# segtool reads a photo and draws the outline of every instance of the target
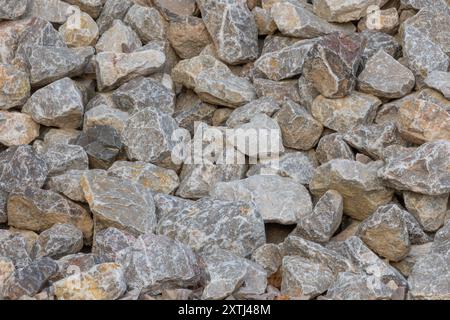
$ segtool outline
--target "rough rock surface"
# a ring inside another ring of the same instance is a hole
[[[0,111],[0,143],[6,146],[11,147],[9,146],[25,145],[30,143],[39,136],[39,126],[29,115],[21,113],[16,112]]]

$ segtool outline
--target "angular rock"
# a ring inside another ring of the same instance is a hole
[[[154,192],[170,194],[179,186],[179,179],[175,171],[159,167],[152,164],[138,161],[137,162],[117,161],[108,169],[108,175],[124,179],[130,180],[143,186],[144,188]]]
[[[18,189],[23,189],[29,186],[33,186],[39,188],[43,186],[47,177],[48,171],[47,165],[44,159],[43,159],[33,151],[32,147],[27,145],[20,145],[22,146],[11,147],[0,153],[0,189],[7,192],[11,192]]]
[[[361,19],[358,25],[358,30],[365,30],[367,29],[379,31],[389,34],[394,34],[397,32],[399,24],[399,14],[396,8],[392,7],[384,10],[376,10],[370,11],[368,15]]]
[[[251,255],[254,250],[265,243],[265,236],[264,223],[260,214],[253,205],[247,202],[214,200],[209,198],[204,198],[197,201],[191,206],[172,214],[163,217],[158,226],[158,233],[163,234],[187,244],[195,250],[199,250],[205,248],[220,248],[228,250],[240,256],[245,257]]]
[[[257,25],[258,33],[260,35],[268,35],[272,34],[276,32],[278,28],[270,13],[270,10],[267,10],[256,6],[256,7],[252,9],[252,13],[254,17],[256,25]]]
[[[425,80],[426,85],[439,91],[444,95],[446,99],[450,99],[450,72],[436,71],[432,71]]]
[[[406,95],[414,88],[415,82],[414,74],[408,69],[402,65],[391,56],[382,50],[380,50],[368,60],[363,71],[361,73],[358,78],[358,90],[365,93],[372,94],[379,97],[392,99],[395,98],[400,98]]]
[[[29,97],[30,93],[30,86],[28,74],[17,68],[11,65],[5,64],[0,64],[0,109],[7,110],[14,107],[23,105]]]
[[[275,114],[274,118],[280,126],[283,138],[283,144],[287,147],[302,150],[308,150],[314,147],[317,143],[322,133],[323,129],[322,124],[312,117],[310,113],[306,109],[289,99],[285,99],[280,110]]]
[[[93,18],[96,19],[100,14],[102,10],[104,1],[102,0],[66,0],[65,2],[79,7],[81,11],[82,11],[88,14]]]
[[[7,192],[0,189],[0,223],[6,223],[7,221],[6,203],[7,203],[8,194]]]
[[[450,191],[450,173],[448,169],[450,162],[450,142],[442,140],[426,143],[417,148],[405,153],[390,158],[387,163],[379,172],[379,176],[387,183],[392,186],[397,190],[406,190],[428,195],[437,195],[448,194]]]
[[[82,47],[93,46],[97,41],[99,35],[99,31],[98,27],[96,23],[90,15],[82,11],[79,16],[77,15],[73,15],[69,17],[65,24],[64,24],[59,28],[59,32],[62,36],[66,44],[70,47],[75,47],[77,48]]]
[[[380,206],[388,203],[392,198],[393,194],[393,190],[387,188],[382,184],[382,180],[378,178],[377,172],[384,164],[379,161],[370,163],[366,165],[355,161],[340,159],[334,159],[317,168],[315,174],[310,183],[309,187],[313,195],[320,196],[330,189],[338,191],[344,197],[344,213],[358,220],[362,220],[366,218],[376,210]]]
[[[68,17],[75,13],[76,13],[76,8],[63,1],[59,0],[50,1],[46,0],[34,0],[30,2],[29,13],[30,11],[31,16],[40,17],[52,23],[61,24],[65,23]]]
[[[305,107],[310,113],[311,111],[311,107],[314,100],[319,94],[319,93],[314,87],[312,83],[308,82],[304,76],[303,75],[299,78],[298,82],[298,86],[299,96],[300,94],[299,104]]]
[[[88,173],[82,176],[81,180],[81,184],[85,197],[94,216],[95,229],[98,231],[113,226],[131,233],[135,235],[153,231],[156,224],[155,207],[152,195],[150,192],[140,185],[128,180],[113,177]]]
[[[100,15],[97,20],[97,23],[99,27],[100,34],[102,34],[111,27],[115,19],[122,20],[125,16],[128,11],[133,4],[133,0],[107,0],[106,2],[102,0],[104,3],[104,5]]]
[[[398,262],[394,263],[391,262],[391,265],[401,272],[405,277],[409,277],[414,266],[418,260],[418,259],[427,254],[431,251],[432,242],[424,244],[418,245],[411,245],[411,248],[408,254],[405,258]]]
[[[167,215],[175,213],[189,206],[195,202],[190,200],[189,200],[170,195],[165,194],[161,193],[154,194],[154,199],[156,207],[156,214],[158,218],[158,221],[163,217]]]
[[[75,129],[79,127],[82,121],[84,109],[82,94],[74,81],[69,78],[63,78],[35,92],[23,107],[22,112],[29,114],[35,122],[48,126],[52,126],[60,128],[70,128]]]
[[[438,9],[447,9],[447,5],[448,6],[445,2],[445,0],[435,0],[437,1],[431,0],[401,0],[401,5],[406,8],[412,8],[418,10],[423,9],[421,8],[432,7]]]
[[[81,131],[74,129],[59,129],[53,128],[43,133],[43,143],[46,144],[74,144],[76,141],[81,132]]]
[[[165,40],[168,27],[167,23],[158,11],[158,10],[152,7],[148,7],[135,4],[128,11],[123,21],[128,24],[137,34],[143,43],[146,44],[152,41],[157,40]]]
[[[35,123],[29,115],[24,114],[17,112],[0,111],[0,143],[6,146],[12,146],[23,145],[31,143],[33,140],[39,136],[39,124]]]
[[[252,14],[248,8],[245,0],[238,0],[234,1],[230,0],[196,0],[202,15],[202,18],[214,42],[219,58],[229,64],[242,64],[256,59],[259,55],[258,42],[258,32],[256,24]]]
[[[27,0],[20,0],[11,2],[6,0],[5,0],[0,3],[1,10],[0,11],[0,20],[14,20],[18,18],[23,15],[26,11],[27,6],[28,2]]]
[[[83,232],[84,240],[89,240],[92,236],[92,219],[87,211],[79,205],[52,191],[39,189],[32,187],[26,187],[23,191],[10,193],[7,204],[8,216],[8,224],[16,228],[41,232],[51,227],[57,223],[69,223],[73,225]]]
[[[342,98],[350,94],[354,89],[356,82],[356,75],[361,62],[361,57],[365,46],[365,42],[363,38],[357,34],[347,34],[340,32],[336,32],[323,37],[315,43],[305,59],[303,73],[307,81],[311,82],[315,89],[328,98]]]
[[[83,246],[83,233],[72,224],[56,223],[50,228],[42,232],[39,236],[37,243],[39,248],[37,255],[39,257],[49,257],[54,259],[58,259],[69,254],[73,254],[79,252]]]
[[[85,112],[84,117],[83,127],[85,130],[91,128],[98,126],[108,126],[113,127],[116,131],[120,133],[124,128],[126,123],[129,118],[129,113],[125,112],[118,109],[112,108],[106,105],[100,105],[90,109]]]
[[[289,178],[285,178],[277,176],[263,175],[256,176],[252,176],[244,180],[217,183],[210,193],[213,198],[231,201],[251,201],[260,213],[265,222],[272,222],[282,224],[294,224],[300,219],[312,213],[312,205],[308,191],[301,185]]]
[[[376,6],[379,8],[383,6],[389,0],[358,0],[354,1],[350,0],[318,0],[314,1],[314,5],[313,9],[315,14],[324,19],[331,22],[347,22],[360,19],[368,14],[371,6]]]
[[[88,158],[87,154],[81,146],[66,144],[57,143],[55,144],[46,144],[40,149],[36,151],[45,161],[47,165],[48,169],[48,175],[57,175],[62,174],[70,170],[87,170],[89,165]]]
[[[30,248],[27,244],[26,238],[23,235],[12,232],[8,230],[0,230],[0,257],[4,257],[10,260],[13,265],[17,268],[23,268],[30,264],[33,258],[33,247]]]
[[[117,299],[123,295],[127,288],[123,270],[120,265],[113,263],[103,263],[93,267],[88,271],[72,275],[54,283],[53,286],[56,298],[59,300],[113,300]]]
[[[119,255],[121,250],[125,249],[131,246],[135,243],[136,239],[133,235],[124,231],[117,229],[113,227],[110,227],[97,232],[94,237],[92,252],[104,258],[108,261],[112,262],[116,261]]]
[[[360,33],[366,44],[363,51],[362,56],[362,65],[364,66],[367,61],[375,54],[381,49],[386,53],[390,55],[395,59],[401,56],[401,46],[399,42],[392,36],[385,33],[371,30],[365,30]]]
[[[3,285],[10,276],[14,273],[15,269],[15,267],[13,263],[10,258],[4,257],[0,257],[0,299],[4,299],[3,296]]]
[[[358,125],[365,124],[370,124],[374,120],[377,111],[382,102],[379,99],[371,95],[360,93],[355,91],[350,95],[344,98],[336,99],[328,99],[321,95],[320,95],[313,101],[312,108],[312,115],[326,127],[339,132],[344,133]]]
[[[134,32],[132,28],[126,25],[120,20],[114,20],[112,26],[106,31],[102,35],[95,46],[97,53],[105,52],[126,53],[131,53],[143,46],[140,40],[138,35]]]
[[[259,265],[263,267],[267,273],[267,276],[271,276],[273,274],[278,271],[278,270],[282,264],[282,254],[280,246],[272,243],[268,243],[263,245],[256,250],[255,251],[252,256],[252,260],[253,260]]]
[[[153,0],[154,6],[164,15],[167,20],[170,20],[175,17],[191,16],[195,14],[196,8],[196,0],[186,0],[182,2],[175,0]]]
[[[449,194],[445,194],[437,196],[431,196],[407,191],[403,193],[405,205],[408,210],[417,220],[424,229],[426,231],[432,232],[436,231],[443,226],[445,219],[447,209],[447,205],[449,198]]]
[[[204,278],[203,264],[199,257],[187,246],[177,241],[161,235],[154,235],[150,233],[140,236],[134,244],[134,245],[122,251],[120,256],[117,261],[124,269],[125,277],[128,287],[141,289],[152,292],[170,288],[195,286],[202,282]]]
[[[301,41],[297,38],[291,37],[287,37],[280,35],[269,35],[264,39],[264,43],[261,54],[262,55],[272,52],[278,51],[290,46],[294,45],[296,42]]]
[[[345,141],[342,134],[336,133],[330,133],[332,134],[325,135],[320,139],[317,145],[316,152],[318,161],[322,164],[334,159],[341,159],[354,160],[355,158],[353,151]]]
[[[215,106],[203,102],[193,91],[187,90],[186,92],[182,92],[177,98],[175,110],[173,117],[177,122],[180,127],[186,129],[192,134],[194,134],[194,129],[196,122],[204,122],[208,124],[212,124],[212,120],[217,109]]]
[[[313,211],[310,215],[300,218],[295,229],[294,229],[293,234],[304,238],[308,240],[321,243],[328,242],[340,226],[342,220],[343,208],[343,198],[336,190],[329,190],[320,198],[315,206]]]
[[[256,93],[259,98],[264,97],[271,97],[280,104],[283,102],[286,97],[298,103],[300,102],[300,98],[298,88],[298,81],[294,80],[274,81],[270,80],[257,78],[253,82]]]

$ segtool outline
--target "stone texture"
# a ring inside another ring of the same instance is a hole
[[[258,32],[259,35],[269,35],[274,33],[278,30],[277,26],[270,13],[270,10],[267,10],[257,6],[251,10],[254,17]]]
[[[89,173],[81,176],[81,184],[85,197],[94,216],[94,222],[96,231],[102,230],[111,226],[127,231],[135,235],[151,232],[155,229],[156,224],[155,207],[152,194],[141,185],[125,179]]]
[[[133,52],[143,46],[140,40],[138,35],[133,31],[133,29],[125,24],[120,20],[114,20],[112,26],[106,31],[102,35],[95,46],[97,53],[106,52],[125,53],[129,53]]]
[[[447,204],[449,199],[449,194],[445,194],[437,196],[431,196],[413,192],[407,191],[403,193],[405,205],[409,212],[411,212],[426,232],[427,231],[432,232],[437,230],[444,225],[447,208]]]
[[[128,113],[115,108],[113,108],[103,104],[103,105],[96,106],[90,109],[85,112],[83,126],[84,130],[98,126],[109,126],[114,128],[118,132],[122,132],[129,117]]]
[[[6,223],[7,221],[6,203],[7,203],[8,194],[7,192],[0,189],[0,223]]]
[[[95,234],[93,243],[92,252],[102,257],[108,261],[112,262],[116,261],[120,254],[120,251],[127,248],[131,246],[135,243],[136,239],[133,235],[127,232],[118,229],[113,227],[110,227],[99,231]]]
[[[264,268],[267,273],[267,276],[271,276],[273,274],[278,271],[278,270],[282,264],[282,254],[280,246],[272,243],[267,243],[256,249],[252,256],[252,260],[253,260],[258,264]]]
[[[336,133],[330,133],[332,134],[325,135],[320,139],[317,145],[316,152],[318,161],[322,164],[334,159],[341,159],[354,160],[355,158],[354,154],[350,147],[345,141],[342,134]]]
[[[81,231],[71,224],[56,223],[50,228],[42,232],[39,236],[37,243],[39,248],[37,255],[39,257],[49,257],[54,259],[58,259],[69,254],[73,254],[79,252],[83,246],[83,234]]]
[[[34,0],[30,1],[30,5],[29,10],[32,16],[40,17],[52,23],[61,24],[66,23],[67,18],[76,12],[74,7],[71,6],[67,3],[60,0],[51,1],[45,0]]]
[[[28,115],[16,112],[0,111],[0,143],[8,147],[12,146],[23,145],[31,143],[33,140],[39,136],[39,124],[33,121],[31,117]]]
[[[174,17],[187,16],[191,16],[195,14],[196,8],[196,0],[186,0],[182,2],[178,0],[153,0],[153,4],[159,9],[166,18],[166,19],[170,20]]]
[[[273,222],[283,224],[294,224],[300,219],[312,213],[312,205],[308,191],[301,185],[289,178],[285,178],[277,176],[263,175],[255,175],[244,180],[240,180],[229,182],[221,182],[217,183],[210,193],[213,198],[231,201],[251,201],[260,213],[265,222]]]
[[[415,78],[413,73],[408,69],[402,65],[391,56],[382,50],[380,50],[368,60],[363,71],[361,73],[358,78],[358,90],[365,93],[372,94],[379,97],[392,99],[395,98],[400,98],[408,94],[413,88],[415,84]]]
[[[238,255],[243,257],[251,255],[253,251],[261,245],[265,243],[265,233],[263,220],[260,214],[253,205],[247,202],[239,201],[226,201],[204,198],[197,201],[192,205],[177,212],[163,217],[159,223],[158,232],[185,243],[195,250],[199,250],[205,248],[220,248],[228,250]]]
[[[395,263],[391,262],[391,265],[401,272],[405,277],[409,277],[414,266],[420,257],[426,255],[430,252],[432,245],[431,241],[429,243],[418,245],[411,245],[411,249],[406,257],[400,261]]]
[[[23,15],[26,11],[27,6],[28,2],[27,0],[20,0],[12,2],[8,1],[5,0],[0,3],[1,8],[0,13],[0,20],[13,20]]]
[[[382,184],[382,180],[378,178],[377,171],[384,165],[380,161],[367,164],[367,165],[354,161],[342,159],[334,159],[317,168],[309,186],[313,195],[320,196],[330,189],[336,190],[343,196],[344,202],[344,213],[358,220],[363,220],[371,214],[380,206],[388,203],[391,199],[394,191],[389,189]]]
[[[10,230],[6,230],[0,229],[0,257],[4,257],[10,260],[15,268],[23,268],[30,264],[33,258],[33,246],[28,246],[26,238],[23,235],[12,232]]]
[[[82,11],[88,14],[93,18],[95,19],[99,16],[101,12],[105,1],[101,0],[66,0],[65,2],[79,7],[81,11]]]
[[[0,63],[0,109],[7,110],[14,107],[23,105],[29,97],[30,93],[30,87],[29,78],[27,74],[21,70],[11,65]]]
[[[364,66],[367,61],[375,54],[381,49],[386,53],[390,55],[397,60],[401,55],[401,46],[397,39],[392,36],[382,32],[370,30],[365,30],[360,33],[366,44],[362,53],[362,65]]]
[[[70,170],[87,170],[89,165],[88,161],[88,157],[85,151],[81,146],[66,144],[57,143],[55,144],[44,144],[37,152],[45,161],[48,168],[48,172],[49,176],[62,174]]]
[[[168,24],[161,15],[156,8],[150,7],[142,6],[138,4],[134,4],[128,11],[124,19],[124,22],[131,26],[137,34],[142,42],[145,44],[155,40],[165,40],[166,35],[168,27]]]
[[[446,99],[450,99],[450,72],[436,71],[432,71],[425,80],[426,85],[439,91],[444,95]]]
[[[111,27],[115,19],[119,19],[119,20],[123,19],[130,8],[133,4],[133,0],[107,0],[104,4],[103,8],[100,15],[97,20],[97,23],[99,27],[100,34],[102,34]]]
[[[380,7],[385,4],[389,0],[368,0],[370,1],[362,0],[351,1],[347,0],[318,0],[314,1],[314,5],[313,9],[315,14],[331,22],[347,22],[355,20],[358,20],[367,15],[371,6],[375,6]]]
[[[286,97],[298,103],[300,102],[300,96],[298,90],[298,81],[294,80],[274,81],[265,79],[257,78],[253,82],[256,93],[258,97],[270,97],[277,101],[280,105]]]
[[[239,64],[251,61],[258,57],[258,32],[256,24],[252,14],[248,8],[245,0],[198,0],[197,3],[201,12],[203,20],[214,42],[219,58],[229,64]]]
[[[400,21],[399,13],[395,7],[391,7],[383,10],[376,10],[370,11],[368,15],[361,19],[358,24],[358,30],[367,30],[365,29],[380,31],[384,33],[391,34],[395,34],[398,28]]]
[[[357,92],[353,92],[352,94],[344,98],[336,99],[328,99],[321,95],[320,95],[313,101],[312,108],[312,116],[326,127],[339,132],[344,133],[358,125],[372,123],[376,115],[376,113],[381,103],[379,99],[371,95]]]
[[[97,41],[99,35],[99,31],[98,27],[96,23],[90,15],[82,11],[79,16],[75,15],[70,16],[66,22],[59,28],[59,32],[62,36],[66,44],[70,47],[75,47],[77,48],[82,47],[93,46]]]

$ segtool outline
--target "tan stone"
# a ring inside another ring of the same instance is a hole
[[[33,119],[29,115],[17,112],[13,112],[3,111],[0,110],[0,143],[9,146],[28,144],[32,142],[36,138],[39,136],[39,131],[40,125],[33,121]]]
[[[80,47],[93,46],[96,42],[98,38],[99,34],[99,30],[97,25],[95,21],[87,13],[81,12],[81,15],[73,15],[69,17],[65,24],[64,24],[59,28],[59,32],[62,36],[66,44],[70,47]]]

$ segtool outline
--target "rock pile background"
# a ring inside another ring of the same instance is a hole
[[[450,214],[448,207],[450,188],[450,17],[449,0],[127,0],[0,0],[0,299],[450,299]],[[175,146],[171,135],[181,127],[194,134],[197,121],[205,127],[281,129],[280,166],[267,159],[256,164],[225,164],[218,161],[205,164],[174,163],[170,156]]]

